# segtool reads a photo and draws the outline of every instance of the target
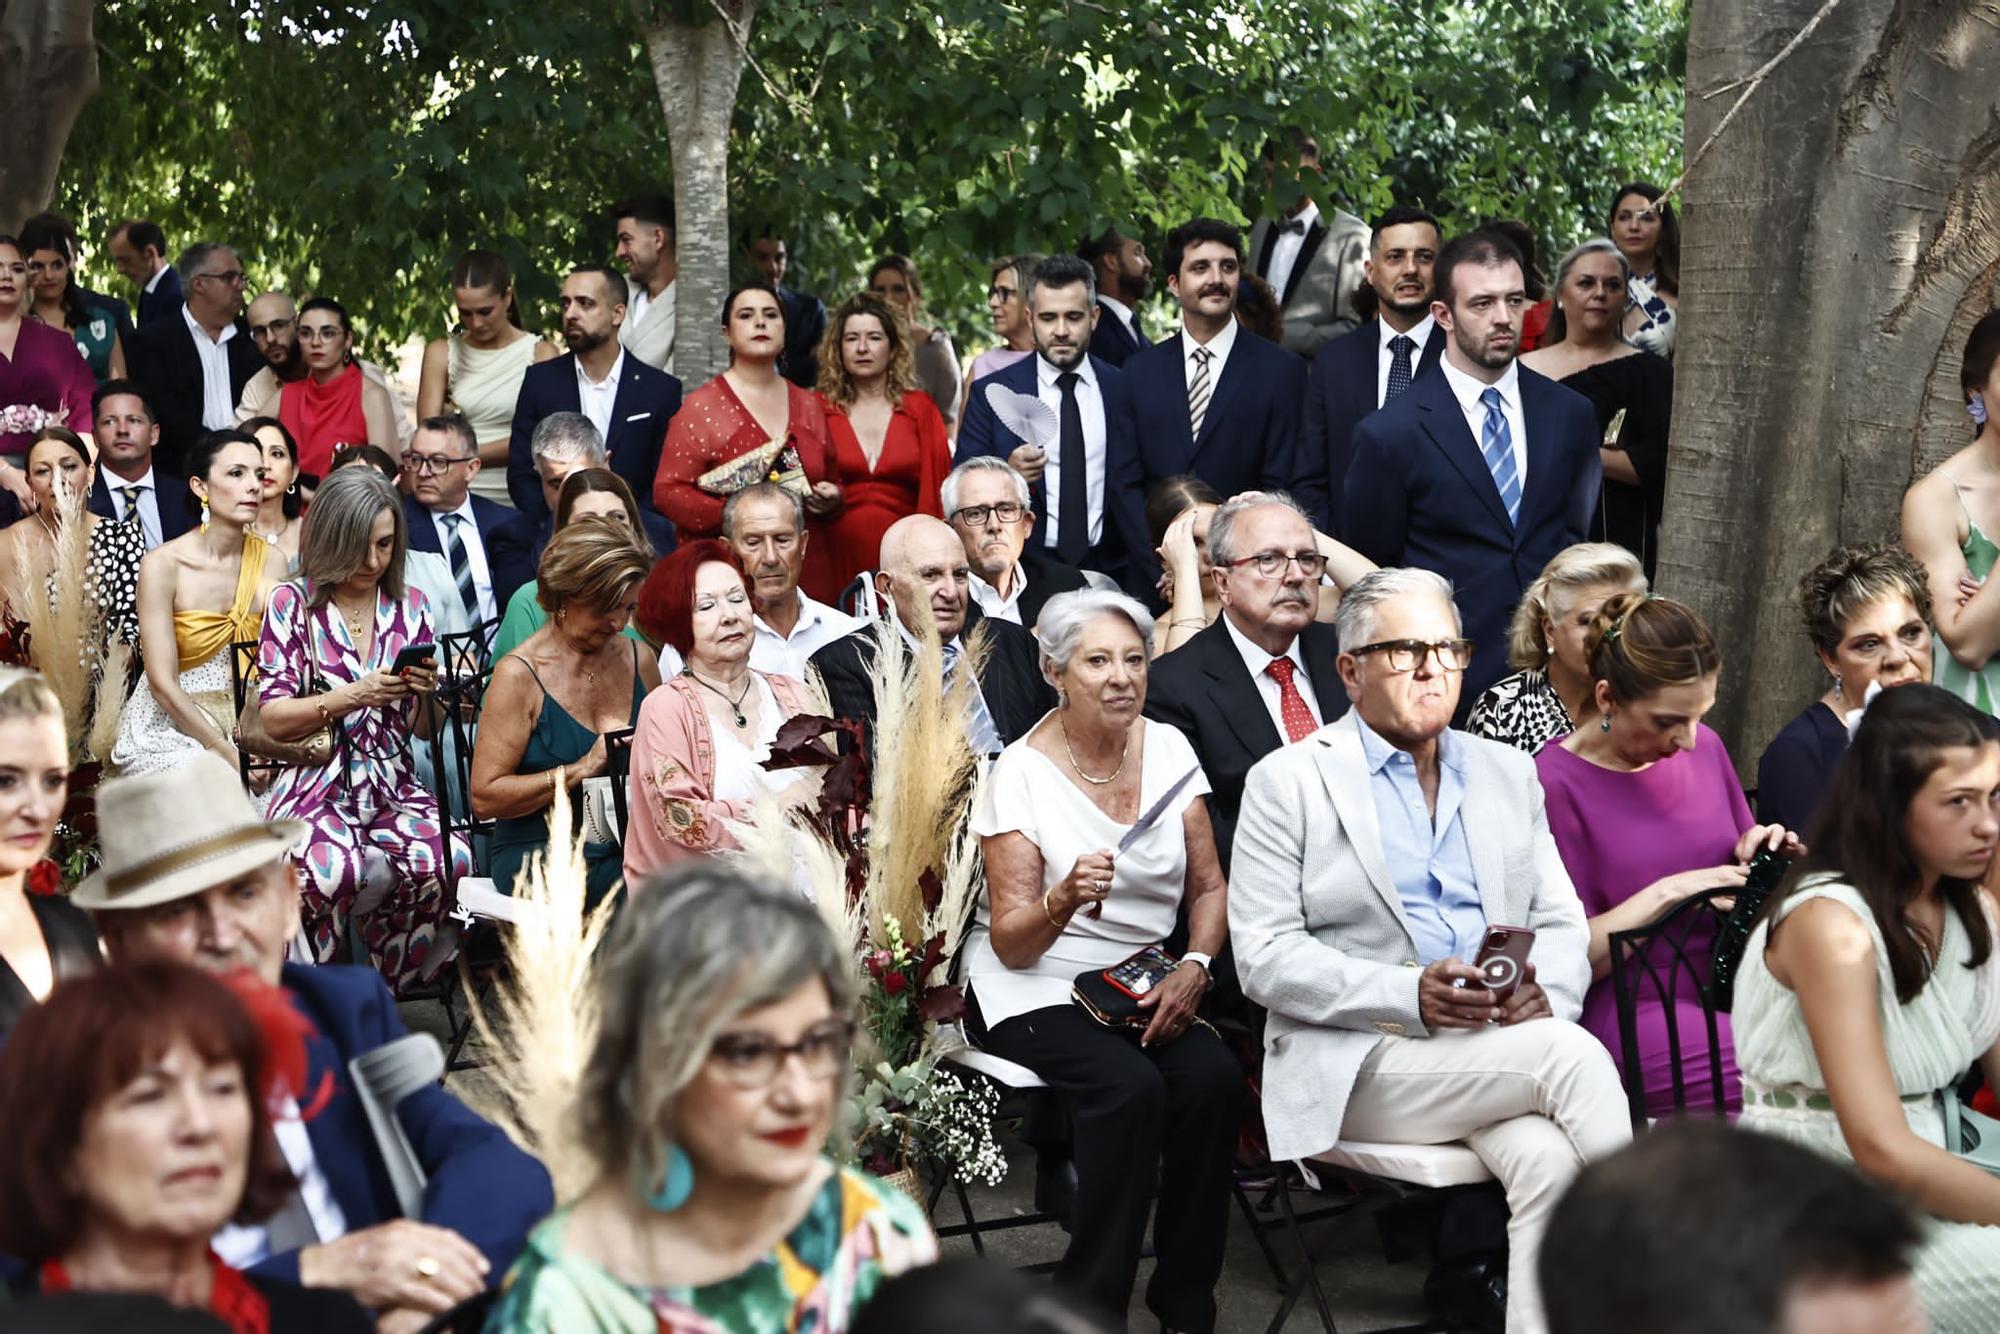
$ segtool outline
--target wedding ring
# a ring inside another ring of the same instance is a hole
[[[422,1279],[429,1280],[435,1278],[441,1270],[440,1262],[435,1258],[428,1256],[421,1256],[415,1262],[415,1271]]]

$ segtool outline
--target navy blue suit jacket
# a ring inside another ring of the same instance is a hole
[[[1435,571],[1453,581],[1465,635],[1475,643],[1474,659],[1462,682],[1458,715],[1467,713],[1476,697],[1507,672],[1507,629],[1522,592],[1557,552],[1586,538],[1601,488],[1600,432],[1591,402],[1576,392],[1522,366],[1518,371],[1526,436],[1526,474],[1517,525],[1510,522],[1489,468],[1442,370],[1419,378],[1394,402],[1362,421],[1354,433],[1354,454],[1345,489],[1341,534],[1343,541],[1381,566],[1415,566]]]
[[[668,424],[682,403],[682,384],[677,378],[642,362],[627,353],[605,443],[611,468],[631,486],[643,513],[650,510],[655,476]],[[530,365],[524,375],[511,430],[507,477],[508,492],[518,511],[536,521],[549,515],[531,453],[531,434],[540,420],[557,411],[581,411],[575,354],[567,353],[547,361]]]
[[[141,288],[137,311],[137,324],[142,328],[169,317],[177,316],[184,301],[183,284],[176,268],[170,265],[165,268],[157,286],[149,292]]]
[[[1088,349],[1091,356],[1120,369],[1130,357],[1152,345],[1142,334],[1136,334],[1108,307],[1100,301],[1096,305],[1097,319]],[[1136,310],[1133,316],[1136,324],[1137,316]]]
[[[202,362],[192,336],[181,316],[181,304],[177,301],[169,319],[163,318],[147,325],[144,321],[126,351],[130,378],[141,387],[160,427],[160,437],[155,449],[155,463],[184,474],[184,459],[196,440],[204,433],[205,383]],[[239,402],[245,385],[266,363],[249,334],[247,323],[239,316],[235,334],[224,344],[229,373],[229,399],[232,407]]]
[[[470,499],[493,586],[497,614],[503,615],[514,592],[537,576],[534,553],[536,527],[526,516],[474,493]],[[402,498],[411,549],[444,555],[432,513],[412,495]]]
[[[156,465],[154,471],[155,502],[159,513],[162,542],[170,541],[186,532],[195,523],[195,516],[190,510],[188,500],[191,493],[185,481]],[[107,486],[107,474],[100,469],[90,492],[87,504],[90,512],[108,519],[116,519],[117,511]]]
[[[1226,497],[1248,490],[1283,489],[1315,516],[1324,510],[1324,481],[1321,459],[1300,449],[1299,416],[1306,380],[1305,365],[1299,357],[1239,326],[1226,363],[1213,382],[1199,440],[1193,437],[1188,409],[1185,333],[1181,332],[1133,356],[1123,368],[1133,410],[1145,493],[1163,478],[1191,472]]]
[[[1143,480],[1127,385],[1119,372],[1093,356],[1091,361],[1101,391],[1106,417],[1106,470],[1103,520],[1099,542],[1090,548],[1081,565],[1110,576],[1143,601],[1151,602],[1158,573],[1145,525]],[[983,392],[988,384],[998,384],[1029,397],[1036,397],[1039,354],[1024,358],[975,382],[969,389],[956,443],[955,462],[983,454],[1006,459],[1023,441],[998,420]],[[1053,557],[1053,549],[1047,547],[1046,487],[1038,480],[1030,492],[1037,519],[1028,546]],[[1049,464],[1056,464],[1057,446],[1048,445]]]
[[[1313,359],[1306,387],[1302,449],[1321,459],[1327,486],[1325,507],[1315,512],[1327,533],[1338,536],[1344,483],[1352,459],[1354,430],[1362,420],[1377,411],[1381,323],[1378,318],[1323,345]],[[1435,323],[1413,369],[1416,377],[1432,372],[1441,357],[1447,336]]]
[[[307,1092],[318,1090],[323,1073],[331,1076],[334,1092],[324,1107],[305,1124],[315,1157],[352,1232],[399,1218],[399,1208],[362,1106],[349,1081],[348,1060],[408,1034],[386,985],[372,969],[351,966],[286,964],[280,981],[299,1011],[311,1020],[319,1035],[308,1041]],[[399,1119],[428,1178],[422,1222],[451,1229],[478,1247],[490,1261],[489,1281],[496,1284],[522,1250],[528,1231],[553,1209],[552,1185],[545,1170],[495,1126],[474,1114],[456,1097],[433,1084],[399,1104]],[[297,1251],[277,1254],[251,1267],[252,1272],[297,1283]]]
[[[825,306],[816,296],[780,287],[779,294],[786,322],[783,367],[784,377],[808,391],[817,388],[818,349],[824,335],[828,318]]]

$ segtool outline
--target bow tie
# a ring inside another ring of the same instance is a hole
[[[1303,236],[1308,229],[1306,221],[1302,216],[1281,222],[1277,225],[1279,230],[1286,233]]]

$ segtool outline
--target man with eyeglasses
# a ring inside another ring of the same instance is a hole
[[[524,515],[470,491],[472,481],[482,467],[474,430],[463,416],[453,414],[427,418],[419,425],[401,461],[408,492],[403,501],[411,550],[442,554],[451,570],[457,595],[471,625],[487,627],[488,636],[516,590],[536,576],[531,557],[535,539],[534,526]]]
[[[946,518],[963,543],[970,570],[970,596],[987,617],[1010,621],[1033,630],[1045,603],[1056,594],[1080,590],[1089,583],[1079,570],[1061,563],[1043,551],[1029,549],[1027,542],[1035,521],[1028,481],[1004,459],[984,455],[969,458],[948,473],[940,489]]]
[[[160,428],[159,458],[170,470],[181,473],[187,452],[204,431],[233,428],[237,422],[236,409],[246,384],[265,365],[243,322],[245,274],[237,253],[227,245],[202,241],[186,249],[177,262],[187,293],[178,317],[142,324],[128,352],[129,377],[140,385],[156,411]]]
[[[299,340],[297,307],[285,291],[265,291],[249,303],[247,312],[249,333],[265,364],[245,385],[236,408],[236,419],[239,424],[257,417],[278,417],[284,385],[302,380],[309,372]],[[386,371],[375,363],[357,357],[356,362],[365,378],[383,387],[393,405],[397,439],[407,446],[415,428],[415,420]]]
[[[1229,882],[1230,934],[1243,993],[1266,1010],[1263,1119],[1273,1161],[1316,1158],[1345,1143],[1466,1146],[1506,1191],[1508,1270],[1482,1278],[1487,1307],[1471,1325],[1520,1331],[1545,1329],[1535,1267],[1541,1236],[1562,1190],[1586,1162],[1612,1154],[1632,1137],[1627,1103],[1611,1056],[1577,1021],[1591,976],[1589,926],[1550,831],[1533,761],[1520,750],[1449,728],[1474,649],[1465,639],[1449,582],[1431,571],[1404,568],[1373,571],[1344,591],[1336,619],[1341,687],[1354,704],[1347,716],[1255,765],[1244,787]],[[1500,927],[1532,930],[1527,955],[1501,954],[1502,974],[1474,966]]]

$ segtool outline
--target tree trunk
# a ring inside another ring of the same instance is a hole
[[[92,26],[94,0],[0,0],[0,232],[15,233],[25,218],[48,207],[53,195],[64,148],[77,116],[98,88],[98,66]]]
[[[720,0],[737,32],[710,8],[705,21],[691,24],[658,11],[641,15],[643,37],[668,128],[674,177],[677,264],[675,371],[689,391],[705,383],[727,365],[719,314],[729,281],[732,251],[728,204],[728,140],[738,86],[745,62],[744,49],[758,0]]]
[[[1688,600],[1710,620],[1726,659],[1714,723],[1747,773],[1774,732],[1825,689],[1825,678],[1802,632],[1796,582],[1835,545],[1897,536],[1902,492],[1972,433],[1957,375],[1969,327],[1994,304],[2000,261],[1995,226],[2000,197],[2000,28],[1983,0],[1843,0],[1810,37],[1769,75],[1686,182],[1675,405],[1659,591]],[[1715,91],[1752,74],[1810,21],[1823,0],[1694,0],[1689,30],[1686,152],[1695,154],[1739,93]]]

